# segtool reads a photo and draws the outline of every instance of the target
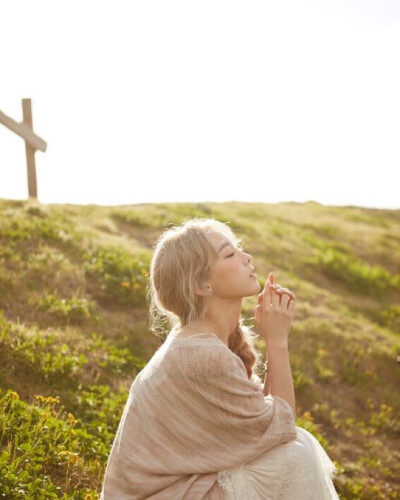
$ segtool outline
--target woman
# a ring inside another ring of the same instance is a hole
[[[270,274],[261,293],[250,255],[242,250],[237,239],[227,225],[211,219],[194,219],[180,226],[168,229],[160,238],[156,246],[150,269],[153,323],[167,318],[173,326],[166,340],[133,382],[105,472],[102,496],[103,500],[152,499],[234,500],[261,499],[320,500],[338,498],[330,478],[334,468],[324,451],[312,435],[294,425],[295,399],[288,354],[288,335],[294,312],[295,296],[291,291],[273,283],[274,277]],[[264,339],[267,351],[268,366],[264,385],[253,371],[261,357],[253,347],[254,335],[240,324],[242,298],[258,294],[255,321],[260,336]]]

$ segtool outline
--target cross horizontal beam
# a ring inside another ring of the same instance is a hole
[[[31,128],[27,124],[23,123],[19,123],[14,120],[5,114],[0,110],[0,122],[15,133],[21,137],[33,148],[40,151],[45,152],[47,148],[47,143],[33,132]]]

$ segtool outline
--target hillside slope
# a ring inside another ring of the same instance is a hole
[[[231,224],[252,256],[259,277],[273,270],[278,281],[294,290],[297,298],[296,315],[290,338],[291,358],[296,389],[299,424],[317,435],[341,471],[335,482],[342,499],[377,499],[400,498],[400,363],[396,362],[400,351],[400,211],[290,203],[274,204],[228,203],[139,205],[114,207],[55,205],[42,206],[34,201],[0,201],[0,492],[7,498],[34,498],[97,499],[106,460],[131,382],[162,342],[148,330],[146,292],[152,246],[164,227],[194,217],[213,217]],[[255,298],[244,301],[244,315],[251,323]]]

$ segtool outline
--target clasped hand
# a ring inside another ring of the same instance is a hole
[[[255,317],[255,323],[259,334],[265,341],[267,348],[280,347],[287,347],[288,337],[292,320],[294,315],[295,303],[295,294],[288,289],[274,284],[274,274],[270,273],[266,282],[264,289],[258,296]]]

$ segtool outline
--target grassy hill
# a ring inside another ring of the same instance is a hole
[[[400,499],[400,364],[397,360],[400,350],[400,211],[345,207],[329,207],[314,203],[251,204],[245,203],[169,204],[110,207],[58,205],[42,206],[34,201],[0,201],[0,498],[32,498],[97,499],[106,460],[131,382],[162,342],[148,331],[146,297],[149,262],[154,242],[165,226],[194,216],[211,217],[230,223],[252,255],[259,277],[274,270],[277,281],[294,290],[297,298],[296,315],[290,338],[291,357],[297,397],[298,422],[319,438],[341,471],[335,482],[342,499]],[[244,316],[251,320],[255,298],[244,301]]]

